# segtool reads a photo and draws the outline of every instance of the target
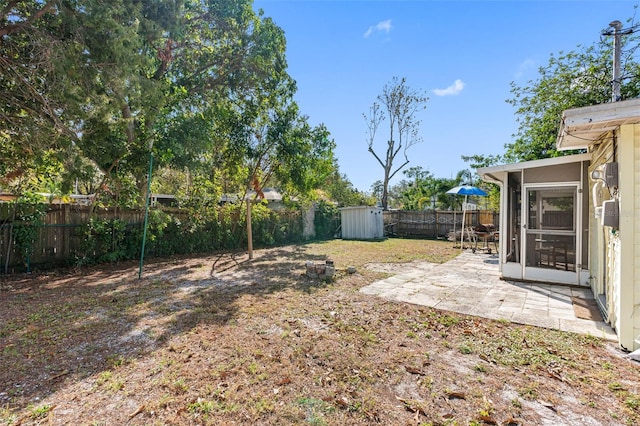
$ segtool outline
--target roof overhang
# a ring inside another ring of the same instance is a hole
[[[524,162],[507,164],[481,168],[477,169],[477,173],[481,176],[483,180],[496,183],[500,183],[504,181],[505,173],[520,171],[528,169],[544,167],[567,164],[591,160],[591,154],[585,153],[583,154],[567,155],[558,157],[548,158]]]
[[[625,124],[640,124],[640,98],[566,110],[562,115],[562,121],[557,140],[556,147],[558,151],[581,149],[586,149],[593,143],[598,141],[603,135],[616,129]]]

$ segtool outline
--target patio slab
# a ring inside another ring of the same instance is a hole
[[[415,264],[414,269],[373,283],[361,289],[363,293],[379,296],[388,299],[492,319],[504,319],[512,322],[591,335],[613,341],[619,340],[612,328],[606,322],[577,318],[570,297],[578,297],[584,299],[594,299],[591,289],[551,284],[526,283],[506,281],[500,278],[497,255],[466,251],[445,264]]]

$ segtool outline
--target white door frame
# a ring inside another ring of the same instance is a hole
[[[522,230],[520,237],[520,256],[522,271],[522,276],[525,280],[540,281],[563,284],[580,284],[582,251],[582,198],[581,183],[578,181],[571,182],[531,183],[522,185],[522,199],[521,218]],[[533,266],[527,266],[527,235],[531,234],[528,221],[529,207],[528,208],[529,192],[535,190],[559,188],[566,188],[568,187],[573,188],[575,196],[573,209],[574,221],[573,235],[575,239],[575,271],[565,271],[554,269],[541,268]]]

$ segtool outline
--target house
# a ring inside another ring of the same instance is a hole
[[[258,197],[255,190],[248,190],[245,196],[245,200],[247,199],[260,201],[261,200],[265,200],[269,208],[273,210],[281,210],[285,209],[285,206],[282,194],[274,188],[265,187],[262,191],[262,197]],[[239,195],[233,194],[223,194],[220,199],[220,204],[235,203],[241,198]]]
[[[501,191],[501,207],[500,270],[504,279],[527,280],[583,286],[591,289],[604,318],[616,331],[621,348],[632,351],[640,348],[640,266],[640,225],[640,99],[623,101],[567,110],[563,114],[557,142],[557,150],[582,150],[583,154],[482,168],[477,171],[484,180],[500,184]]]

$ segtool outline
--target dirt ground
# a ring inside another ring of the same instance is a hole
[[[331,242],[258,250],[251,261],[245,252],[147,262],[142,279],[138,279],[138,263],[121,264],[54,273],[0,278],[0,425],[64,424],[69,425],[372,425],[628,425],[640,423],[640,366],[611,344],[592,337],[460,315],[404,303],[391,302],[359,293],[359,289],[416,261],[445,261],[455,255],[448,242],[399,240],[370,243],[337,240]],[[332,280],[307,276],[305,263],[323,264],[330,258],[338,271]]]

